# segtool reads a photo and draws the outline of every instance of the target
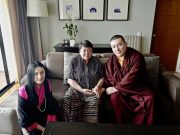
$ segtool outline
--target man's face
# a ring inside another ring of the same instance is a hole
[[[124,56],[127,49],[127,45],[121,38],[117,38],[119,39],[114,40],[113,39],[110,43],[113,53],[118,57],[123,57]]]
[[[82,47],[80,50],[80,54],[82,58],[82,59],[87,60],[89,60],[92,56],[92,48],[87,48],[89,47],[85,48],[87,47]]]

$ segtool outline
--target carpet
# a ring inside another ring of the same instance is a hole
[[[18,90],[20,86],[18,83],[15,83],[9,90],[0,97],[0,107],[5,107],[12,108],[17,110],[18,100]]]
[[[12,108],[17,110],[18,100],[18,90],[16,90],[13,92],[0,103],[0,107],[5,107]]]

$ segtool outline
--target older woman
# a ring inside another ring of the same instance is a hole
[[[70,66],[70,71],[68,79],[68,83],[70,84],[70,88],[69,89],[66,93],[64,97],[65,118],[66,121],[75,122],[83,122],[94,123],[98,122],[98,116],[99,108],[98,110],[99,102],[99,98],[103,90],[102,86],[104,81],[103,76],[103,70],[102,65],[99,60],[99,59],[93,56],[92,55],[93,50],[93,46],[91,42],[87,40],[83,41],[79,44],[79,51],[80,55],[77,56],[72,59]]]

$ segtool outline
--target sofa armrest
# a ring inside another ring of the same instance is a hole
[[[164,71],[161,75],[161,93],[165,95],[166,101],[169,101],[164,104],[164,105],[166,108],[167,115],[166,120],[168,116],[171,119],[169,119],[171,123],[176,124],[180,124],[180,107],[179,109],[180,103],[180,78],[179,78],[172,74],[174,73],[170,71]],[[168,106],[170,107],[167,107]]]
[[[46,68],[46,60],[42,60],[41,62]]]
[[[0,108],[0,134],[4,134],[3,135],[7,134],[11,135],[9,134],[14,135],[23,135],[22,132],[22,131],[18,123],[18,119],[16,110],[11,108]]]
[[[164,93],[173,103],[174,104],[180,105],[180,78],[177,77],[173,75],[173,72],[169,71],[164,71],[161,75],[161,83],[162,89],[160,90],[165,92]]]

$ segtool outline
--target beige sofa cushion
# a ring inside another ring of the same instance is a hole
[[[158,83],[159,77],[159,62],[160,64],[159,60],[159,56],[151,56],[153,57],[147,56],[149,57],[145,57],[146,64],[148,76],[149,78],[149,80],[154,89],[158,89],[158,85],[159,81]]]
[[[67,81],[70,69],[69,68],[72,58],[80,54],[78,53],[64,52],[64,84],[67,84]]]
[[[68,86],[63,84],[63,80],[59,79],[49,79],[52,89],[52,93],[56,100],[62,100],[63,96],[64,96],[66,91],[67,91],[68,87]]]
[[[64,69],[64,53],[62,52],[51,52],[47,54],[46,59],[46,66],[48,70],[48,76],[49,78],[58,79],[63,79],[64,71],[63,73]]]

